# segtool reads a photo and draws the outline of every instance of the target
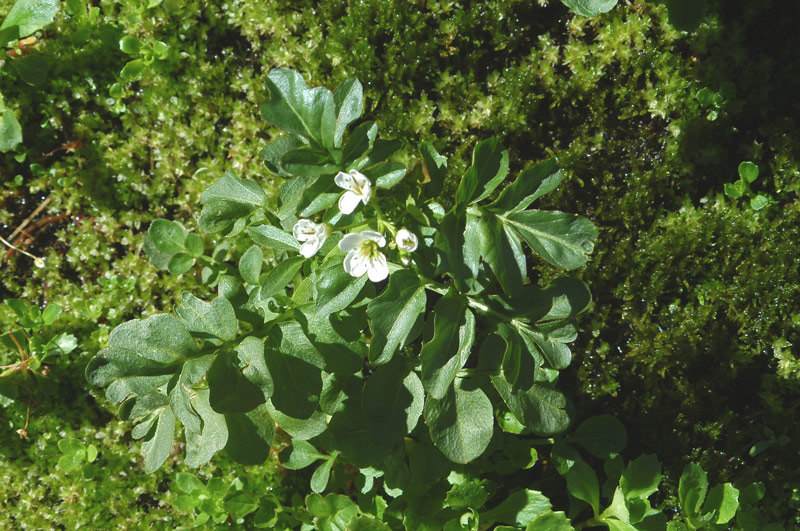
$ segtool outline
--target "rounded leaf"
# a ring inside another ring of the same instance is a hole
[[[448,391],[440,401],[429,397],[425,407],[425,417],[434,445],[438,448],[453,462],[465,464],[481,455],[491,440],[494,424],[492,403],[481,389],[466,390],[457,384]]]

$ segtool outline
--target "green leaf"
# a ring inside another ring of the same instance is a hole
[[[666,3],[668,10],[670,23],[677,29],[681,31],[692,31],[696,29],[702,21],[708,7],[707,0],[667,0]]]
[[[426,193],[428,197],[438,197],[443,187],[446,173],[447,163],[447,158],[439,154],[431,144],[427,142],[423,142],[419,147],[423,171],[425,175],[427,187],[426,188]]]
[[[273,173],[285,177],[291,176],[281,165],[281,160],[285,154],[290,151],[295,150],[305,145],[303,141],[296,137],[292,136],[284,136],[276,139],[265,146],[260,153],[260,157],[263,159],[268,170]]]
[[[211,409],[208,389],[198,389],[191,399],[192,406],[202,420],[202,429],[200,433],[196,433],[189,431],[185,431],[186,445],[185,463],[188,467],[199,467],[209,462],[215,453],[225,448],[227,444],[229,435],[224,416]],[[184,489],[187,494],[192,494]]]
[[[73,438],[66,438],[58,441],[57,445],[60,451],[64,454],[75,454],[80,452],[85,451],[85,446],[82,442],[77,439]]]
[[[317,178],[305,188],[303,195],[297,206],[298,216],[307,218],[334,205],[337,201],[340,195],[342,190],[336,186],[334,180],[327,176]]]
[[[371,437],[380,445],[390,445],[400,441],[415,428],[423,410],[424,390],[419,377],[412,371],[404,370],[405,361],[398,359],[394,362],[379,367],[365,383],[363,391],[363,408],[365,422]]]
[[[602,13],[608,12],[616,5],[618,0],[562,0],[563,3],[574,12],[579,15],[587,17],[595,17]]]
[[[278,228],[270,225],[261,225],[257,226],[252,226],[247,229],[247,232],[256,243],[276,250],[295,251],[299,251],[300,243],[289,234]]]
[[[681,507],[685,513],[689,518],[693,518],[699,515],[702,504],[706,496],[708,486],[707,475],[705,471],[698,465],[694,463],[690,463],[685,466],[680,479],[678,493]]]
[[[331,157],[327,151],[305,146],[298,149],[290,151],[284,154],[280,161],[280,167],[290,174],[305,177],[315,177],[323,175],[328,175],[336,173],[340,167]]]
[[[746,486],[741,493],[742,501],[747,504],[754,505],[763,499],[766,494],[766,485],[762,482],[753,482]]]
[[[269,455],[270,447],[275,434],[275,425],[268,412],[266,405],[263,404],[256,409],[245,414],[239,413],[225,414],[225,420],[229,434],[225,450],[234,460],[245,465],[257,465],[263,463]]]
[[[590,418],[582,422],[577,428],[574,436],[569,440],[577,443],[592,454],[602,459],[610,459],[624,448],[627,441],[627,433],[625,427],[614,417],[610,415],[598,415]]]
[[[20,320],[24,320],[33,323],[37,320],[32,315],[32,306],[22,299],[12,298],[4,299],[4,302],[16,315]],[[32,323],[31,326],[22,325],[27,328],[29,328],[34,325]]]
[[[759,173],[759,167],[752,162],[748,161],[744,161],[739,164],[738,169],[738,173],[741,178],[745,181],[749,183],[753,183],[758,177]]]
[[[322,518],[339,514],[343,514],[352,515],[347,517],[348,519],[358,513],[358,507],[348,496],[331,494],[324,497],[318,494],[311,494],[305,497],[305,503],[308,510],[314,517]]]
[[[108,386],[106,396],[113,402],[119,402],[132,394],[146,394],[168,381],[186,359],[194,356],[197,351],[197,346],[182,321],[174,316],[159,314],[143,320],[133,320],[117,326],[109,336],[109,348],[103,349],[89,363],[86,370],[87,380],[95,385]]]
[[[361,324],[354,326],[356,322],[362,323],[360,318],[338,314],[323,316],[312,313],[303,313],[307,320],[304,326],[308,339],[312,342],[314,347],[324,359],[326,372],[347,375],[359,372],[362,368],[367,351],[367,347],[361,339]]]
[[[148,65],[143,59],[136,59],[126,63],[120,72],[120,77],[126,81],[131,82],[139,80],[146,69]]]
[[[198,227],[203,231],[210,234],[221,233],[230,236],[237,234],[243,230],[246,217],[254,210],[251,206],[247,204],[224,200],[211,200],[204,205],[198,220]]]
[[[240,491],[231,492],[223,500],[223,506],[233,517],[241,518],[257,510],[259,506],[259,501],[257,497],[249,492],[240,490]]]
[[[315,284],[316,315],[325,316],[345,309],[352,303],[361,291],[367,280],[367,275],[355,278],[345,271],[339,257],[326,263],[324,267],[318,272],[318,277]]]
[[[256,182],[249,180],[237,178],[231,172],[226,172],[221,178],[216,181],[202,193],[200,201],[204,205],[214,201],[225,201],[245,205],[252,210],[266,205],[266,196],[261,188]]]
[[[641,498],[647,498],[653,493],[657,491],[662,478],[660,463],[655,455],[642,455],[627,465],[621,475],[619,485],[626,499]]]
[[[565,475],[568,490],[574,497],[587,502],[592,508],[596,517],[599,512],[599,483],[596,473],[583,461],[577,461],[569,470]]]
[[[272,70],[269,74],[266,83],[269,90],[269,100],[263,104],[261,109],[263,118],[268,122],[288,132],[305,137],[312,143],[325,148],[333,148],[336,124],[334,94],[322,87],[309,89],[301,75],[289,69],[281,68]]]
[[[19,38],[25,37],[41,29],[47,25],[52,23],[58,11],[58,4],[57,0],[17,0],[9,11],[0,28],[1,31],[15,26],[19,27]]]
[[[533,432],[542,435],[551,435],[563,432],[569,426],[570,418],[565,410],[566,398],[562,393],[543,384],[536,383],[529,390],[513,392],[512,387],[502,376],[492,376],[491,380],[503,400],[517,419]]]
[[[210,394],[210,405],[217,413],[245,413],[254,409],[265,402],[266,398],[260,388],[249,380],[239,369],[239,358],[232,352],[221,352],[217,356],[210,368],[207,377]]]
[[[586,310],[592,302],[591,294],[586,284],[575,278],[562,277],[555,280],[544,289],[534,286],[525,286],[519,297],[512,299],[510,303],[518,317],[530,319],[532,321],[548,321],[570,319]]]
[[[279,338],[271,337],[271,342],[277,339],[279,343],[278,347],[270,344],[266,345],[265,352],[266,362],[273,379],[275,389],[271,399],[275,408],[286,415],[300,419],[308,419],[317,408],[322,387],[321,372],[324,361],[308,340],[299,324],[295,322],[281,323]]]
[[[497,138],[492,138],[477,143],[473,151],[472,164],[463,177],[456,192],[456,205],[466,205],[473,202],[477,202],[489,196],[508,174],[508,153],[502,146]]]
[[[770,202],[770,199],[764,195],[760,194],[755,197],[751,198],[750,205],[753,210],[760,210],[767,206]]]
[[[142,444],[142,453],[144,457],[144,469],[146,473],[151,473],[157,470],[166,460],[172,449],[174,437],[175,421],[175,417],[170,408],[165,407],[158,413],[158,420]]]
[[[330,475],[331,469],[335,461],[334,459],[328,459],[317,468],[312,475],[311,482],[310,481],[311,490],[316,493],[322,493],[327,486]]]
[[[175,482],[178,488],[179,489],[186,494],[191,494],[197,491],[205,490],[205,486],[197,477],[192,474],[184,472],[178,472],[175,476]]]
[[[171,380],[168,389],[168,394],[170,405],[177,419],[181,421],[188,431],[197,433],[201,432],[201,419],[195,411],[190,401],[193,386],[203,378],[214,358],[210,353],[201,357],[189,359],[184,363],[180,373]]]
[[[381,445],[371,438],[368,428],[365,424],[360,389],[355,389],[347,397],[340,408],[331,416],[328,426],[328,431],[333,441],[333,449],[337,450],[344,454],[353,465],[363,468],[376,466],[388,456],[392,450],[392,446]]]
[[[607,518],[602,521],[609,527],[609,531],[638,531],[638,528],[630,524],[620,520],[613,518]]]
[[[570,521],[566,516],[564,512],[555,512],[549,511],[534,518],[526,527],[526,531],[573,531],[574,529]]]
[[[201,337],[214,337],[224,341],[233,341],[236,337],[238,322],[233,307],[228,299],[221,297],[217,297],[210,303],[200,300],[188,292],[184,292],[181,299],[181,303],[174,308],[176,312],[186,324],[189,331],[195,333]]]
[[[194,259],[189,253],[181,252],[174,255],[169,261],[167,265],[169,272],[175,275],[180,275],[190,271],[194,264]]]
[[[275,409],[269,400],[266,405],[270,415],[279,426],[295,440],[308,440],[321,434],[327,429],[327,422],[326,415],[321,411],[317,410],[307,419],[300,419],[288,416]]]
[[[363,88],[361,84],[357,79],[349,78],[336,88],[333,95],[335,104],[336,114],[336,123],[334,133],[334,146],[337,147],[341,146],[344,133],[349,125],[360,117],[363,111]]]
[[[260,501],[260,506],[253,519],[253,524],[255,528],[271,529],[275,527],[278,520],[278,502],[267,499],[269,498],[262,497]]]
[[[553,159],[548,159],[522,171],[518,175],[514,183],[504,189],[496,200],[487,207],[487,209],[499,214],[522,211],[537,199],[555,189],[564,177]]]
[[[239,271],[243,279],[249,284],[255,285],[259,283],[259,279],[264,260],[263,250],[258,246],[254,245],[247,249],[242,255],[238,263]]]
[[[421,330],[422,320],[427,300],[426,291],[415,271],[403,269],[391,274],[387,287],[380,295],[369,303],[367,309],[372,337],[369,349],[370,362],[377,364],[387,363],[398,349],[408,344],[418,336]]]
[[[266,300],[283,290],[292,280],[297,272],[299,271],[306,259],[302,256],[296,256],[285,260],[278,264],[268,275],[262,284],[259,296],[262,300]]]
[[[534,519],[551,511],[552,506],[548,498],[538,491],[527,489],[516,491],[510,494],[508,498],[496,507],[480,514],[480,520],[482,524],[485,523],[500,522],[512,525],[524,526],[530,524]]]
[[[454,279],[459,290],[463,292],[467,291],[466,281],[473,278],[472,272],[466,264],[464,253],[465,245],[465,232],[467,225],[467,217],[464,213],[457,211],[450,211],[441,221],[435,235],[435,247],[441,259],[441,264],[437,270],[437,274],[447,274]]]
[[[698,91],[696,96],[699,103],[703,106],[707,107],[712,105],[715,101],[716,93],[708,87],[704,87]]]
[[[523,287],[523,281],[527,274],[527,268],[526,261],[519,238],[516,233],[503,223],[499,217],[485,211],[481,217],[478,229],[480,236],[480,242],[481,254],[500,283],[504,292],[509,296],[519,293]]]
[[[42,313],[42,321],[45,326],[49,326],[57,319],[61,312],[62,308],[59,304],[49,303],[45,308]]]
[[[293,439],[291,445],[280,452],[279,459],[282,465],[289,470],[297,470],[305,468],[309,466],[318,460],[326,458],[326,455],[321,453],[310,443],[304,440],[299,440]]]
[[[187,250],[192,256],[196,258],[202,255],[204,250],[204,246],[202,238],[201,238],[195,234],[189,233],[186,237],[185,245]]]
[[[360,158],[368,151],[372,148],[377,137],[378,127],[374,122],[370,121],[361,124],[353,130],[344,146],[342,154],[342,163],[343,167],[347,168],[355,161]]]
[[[15,148],[18,144],[22,142],[22,129],[13,112],[9,109],[5,109],[2,115],[2,121],[0,121],[0,152],[5,153]]]
[[[256,336],[247,336],[236,348],[239,368],[246,379],[258,387],[263,393],[265,398],[269,398],[273,392],[273,382],[265,361],[264,350],[264,341]]]
[[[406,175],[407,171],[404,165],[396,162],[389,162],[387,161],[363,170],[364,175],[368,177],[375,184],[376,188],[389,189],[398,184],[403,178]]]
[[[735,516],[739,506],[739,491],[730,483],[716,485],[709,491],[707,500],[703,508],[704,512],[713,512],[714,514],[712,521],[717,524],[726,524]]]
[[[390,531],[392,527],[370,515],[353,516],[348,522],[346,526],[347,531]]]
[[[480,456],[487,447],[492,437],[494,421],[492,403],[480,388],[465,390],[460,384],[449,388],[442,400],[429,396],[424,407],[425,418],[434,444],[450,460],[457,463],[465,464]]]
[[[555,211],[528,210],[501,217],[536,253],[549,262],[565,269],[574,269],[580,267],[588,260],[588,255],[593,251],[594,241],[598,235],[597,228],[587,219],[576,215]]]
[[[451,289],[447,294],[438,301],[434,308],[434,337],[423,345],[420,352],[422,381],[426,391],[433,399],[442,399],[448,391],[459,370],[466,364],[475,336],[475,316],[466,306],[466,300]]]
[[[497,328],[497,334],[483,345],[488,350],[482,350],[484,357],[484,363],[488,362],[489,357],[500,356],[503,378],[511,385],[514,392],[528,389],[533,385],[541,364],[541,358],[537,358],[535,351],[519,333],[516,328],[505,323],[498,323]],[[492,354],[488,348],[498,348],[498,354]],[[501,338],[505,345],[496,342]],[[496,374],[496,370],[491,372]]]
[[[57,462],[57,466],[61,471],[66,472],[70,472],[76,470],[82,466],[84,460],[83,455],[77,454],[68,454],[60,457]]]
[[[125,36],[120,39],[119,44],[119,50],[128,55],[134,56],[138,56],[140,51],[142,47],[142,44],[140,40],[132,36]]]
[[[1,30],[0,31],[0,46],[5,46],[12,41],[20,39],[19,26],[10,26]]]
[[[481,235],[481,219],[471,214],[466,214],[466,223],[463,234],[463,246],[462,248],[464,263],[469,270],[469,274],[467,278],[473,279],[477,277],[480,269],[480,261],[482,250],[483,239]],[[519,240],[516,244],[519,248]],[[524,255],[522,259],[524,262]]]
[[[47,79],[53,67],[53,61],[49,56],[42,53],[35,53],[12,60],[11,64],[24,82],[36,87],[43,85]]]
[[[742,180],[738,180],[733,183],[725,183],[723,188],[725,195],[734,199],[741,198],[745,193],[747,188],[747,184]]]
[[[293,177],[283,183],[280,189],[278,199],[279,209],[276,215],[282,220],[286,220],[295,216],[299,203],[302,198],[303,193],[308,183],[307,179],[300,177]]]
[[[475,482],[466,482],[454,485],[447,493],[447,495],[444,506],[459,510],[463,510],[469,508],[476,509],[480,509],[490,497],[484,486]]]

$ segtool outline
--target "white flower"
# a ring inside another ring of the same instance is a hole
[[[299,219],[293,227],[293,235],[296,240],[303,242],[299,250],[301,255],[307,258],[314,256],[323,245],[329,234],[328,227],[324,224],[319,224],[307,219]]]
[[[408,252],[412,252],[416,250],[418,246],[418,237],[413,233],[405,229],[400,229],[397,234],[395,241],[399,249]]]
[[[376,283],[387,278],[389,273],[387,261],[380,249],[386,244],[386,240],[380,233],[373,231],[364,231],[359,233],[352,233],[343,237],[338,244],[340,249],[347,253],[343,265],[346,272],[355,277],[359,277],[367,273],[370,280]]]
[[[351,214],[355,209],[360,201],[365,205],[369,202],[371,195],[371,183],[367,177],[356,170],[351,170],[349,173],[339,172],[334,179],[335,184],[346,191],[340,198],[338,204],[340,211],[344,214]]]

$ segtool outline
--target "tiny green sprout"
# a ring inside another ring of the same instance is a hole
[[[63,455],[58,459],[57,467],[64,472],[70,472],[81,469],[83,474],[86,479],[90,479],[94,476],[96,471],[91,464],[95,461],[98,455],[98,449],[92,444],[87,445],[75,438],[67,438],[58,441],[58,447]]]
[[[757,211],[762,209],[769,205],[772,200],[768,195],[754,193],[750,188],[750,184],[757,180],[759,173],[759,168],[755,163],[748,161],[744,161],[739,164],[738,169],[739,179],[732,183],[727,183],[723,186],[725,195],[734,199],[738,199],[745,196],[750,199],[750,205],[752,209]]]

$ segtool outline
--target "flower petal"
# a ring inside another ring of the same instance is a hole
[[[355,181],[353,176],[348,173],[340,172],[334,177],[334,181],[337,186],[346,190],[351,191],[355,189]]]
[[[338,205],[340,210],[343,214],[350,214],[354,211],[358,204],[362,200],[360,196],[351,191],[346,191],[339,199]]]
[[[299,250],[300,254],[306,258],[309,258],[315,255],[318,251],[322,244],[318,239],[310,239],[301,245]]]
[[[292,231],[294,238],[301,242],[308,240],[311,237],[313,237],[319,225],[308,219],[300,219],[295,224]]]
[[[361,242],[363,242],[365,238],[362,234],[364,233],[351,233],[346,235],[339,241],[338,245],[340,249],[344,252],[348,253],[357,249]]]
[[[368,278],[373,282],[379,282],[384,280],[388,277],[389,271],[387,262],[385,257],[381,252],[374,258],[369,260]]]
[[[385,237],[381,233],[374,231],[367,230],[360,233],[365,239],[369,239],[376,242],[381,247],[385,246],[386,242]]]
[[[371,197],[371,184],[368,179],[365,184],[361,189],[362,192],[361,196],[362,204],[367,205]]]
[[[348,253],[343,263],[344,270],[354,277],[360,277],[367,273],[369,268],[368,259],[356,250],[355,250]]]

